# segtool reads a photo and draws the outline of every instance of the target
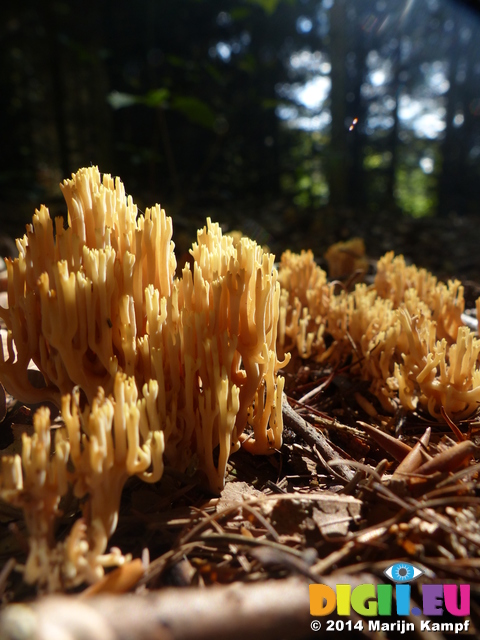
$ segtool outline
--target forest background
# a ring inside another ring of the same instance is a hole
[[[12,237],[22,233],[35,208],[44,202],[54,215],[66,214],[57,184],[81,166],[98,165],[101,171],[120,176],[141,210],[159,201],[174,218],[175,238],[182,254],[208,214],[230,229],[238,228],[279,253],[286,248],[313,248],[320,261],[328,244],[358,234],[365,239],[370,256],[377,257],[390,248],[442,274],[473,277],[480,272],[480,253],[475,248],[479,217],[480,149],[480,13],[467,3],[448,0],[167,0],[109,1],[26,0],[0,4],[0,129],[2,139],[0,161],[0,225]]]

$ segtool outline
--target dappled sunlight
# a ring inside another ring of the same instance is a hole
[[[291,82],[277,83],[275,89],[280,102],[274,112],[287,130],[322,134],[322,144],[317,149],[324,154],[322,174],[326,177],[333,132],[343,125],[344,134],[356,132],[355,145],[363,145],[364,153],[391,159],[381,166],[396,177],[390,186],[391,194],[404,211],[418,216],[432,213],[437,201],[434,195],[442,169],[422,147],[422,142],[437,144],[437,154],[449,142],[451,129],[464,130],[467,118],[479,114],[478,83],[473,90],[474,97],[467,101],[458,93],[469,73],[479,77],[480,67],[467,48],[480,33],[478,22],[469,21],[466,13],[457,5],[432,0],[427,3],[427,10],[414,0],[398,4],[387,0],[376,4],[374,12],[367,10],[371,3],[346,3],[345,12],[335,13],[334,3],[321,3],[319,11],[299,16],[296,23],[296,31],[302,35],[317,33],[307,46],[293,50],[283,61]],[[343,69],[333,57],[336,48],[319,34],[326,26],[347,39],[349,32],[358,39],[355,49],[349,50],[350,44],[343,45],[346,65]],[[413,140],[419,141],[416,160],[410,159],[407,167],[397,163],[405,156],[401,147]],[[340,110],[334,107],[334,91],[337,84],[345,88],[345,102]],[[411,197],[405,199],[407,174],[417,171],[408,181],[415,185]],[[375,172],[377,163],[373,156],[371,162],[366,157],[362,167],[368,172]],[[387,155],[379,148],[380,155],[373,149],[383,146],[387,139],[391,150]],[[297,189],[304,194],[305,176],[301,171]],[[468,153],[471,160],[478,156],[477,146],[473,145]],[[421,189],[423,196],[419,195],[419,185],[426,176],[432,177]],[[350,111],[349,105],[355,106],[356,112]],[[311,161],[306,156],[305,168]],[[352,144],[350,140],[342,153]],[[335,124],[341,117],[344,123]],[[356,127],[351,125],[355,117]]]

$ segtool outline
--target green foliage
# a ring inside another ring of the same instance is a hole
[[[203,101],[195,97],[180,97],[180,96],[172,99],[170,106],[172,109],[180,112],[191,122],[202,126],[208,129],[212,129],[215,121],[215,115],[208,105]]]
[[[139,100],[138,97],[131,94],[124,93],[116,91],[111,91],[107,97],[107,101],[112,108],[116,110],[138,104]]]
[[[371,147],[367,147],[365,156],[363,162],[364,168],[368,170],[383,169],[387,168],[392,160],[392,154],[389,150],[382,153],[374,152]]]
[[[296,144],[289,140],[290,152],[295,163],[281,175],[281,187],[284,192],[292,197],[294,204],[303,208],[320,206],[328,202],[329,189],[323,165],[322,155],[315,151],[317,147],[325,142],[319,132],[308,133],[304,132],[297,132],[295,139]]]
[[[215,115],[208,104],[196,97],[180,96],[171,96],[171,92],[165,88],[159,88],[148,92],[142,96],[136,96],[132,94],[123,93],[116,91],[111,92],[107,97],[107,101],[113,109],[119,109],[129,107],[135,105],[143,105],[152,108],[168,108],[181,113],[186,117],[189,122],[199,125],[208,129],[212,129],[215,121]]]
[[[209,75],[215,82],[215,83],[219,85],[223,85],[224,83],[224,78],[222,74],[213,64],[209,63],[205,63],[203,66]]]
[[[254,56],[250,54],[246,54],[241,60],[240,59],[237,65],[239,69],[249,74],[254,74],[258,68],[257,62]]]
[[[139,104],[142,104],[149,107],[165,107],[171,92],[165,88],[160,88],[151,91],[142,96],[138,96],[131,94],[114,91],[110,92],[107,97],[107,101],[112,108],[116,110]]]
[[[313,171],[310,173],[300,173],[295,185],[296,194],[293,198],[293,202],[300,207],[316,207],[327,202],[329,190],[325,175],[320,171]]]
[[[148,92],[144,97],[140,99],[140,103],[142,103],[149,107],[165,107],[170,96],[170,91],[165,88],[160,88]]]
[[[419,218],[433,215],[436,204],[435,189],[435,178],[431,175],[427,175],[418,167],[411,169],[402,166],[397,170],[396,179],[396,190],[395,195],[398,203],[402,210],[415,218]]]
[[[249,3],[255,5],[259,6],[270,16],[277,8],[281,0],[248,0]]]
[[[237,7],[232,9],[231,9],[229,13],[232,20],[243,20],[251,15],[251,11],[249,8],[245,7]]]

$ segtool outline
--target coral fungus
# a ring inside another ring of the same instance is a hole
[[[358,284],[352,292],[341,291],[336,294],[326,280],[326,274],[315,265],[312,255],[292,256],[288,251],[282,258],[279,275],[282,286],[279,338],[281,348],[290,338],[290,344],[297,347],[299,355],[335,365],[349,361],[351,372],[370,382],[370,391],[378,400],[383,410],[390,412],[400,405],[410,411],[422,406],[436,419],[442,420],[442,408],[450,418],[462,419],[474,413],[480,401],[480,371],[477,363],[480,342],[462,322],[464,306],[463,289],[459,281],[440,282],[426,270],[406,265],[404,258],[389,252],[379,260],[373,285]]]
[[[228,456],[241,445],[253,453],[269,454],[282,445],[281,395],[284,381],[276,375],[283,364],[277,359],[276,348],[280,290],[273,257],[246,237],[235,243],[208,219],[191,251],[194,260],[193,272],[187,263],[180,278],[175,278],[176,263],[173,251],[172,222],[158,205],[137,217],[137,209],[119,181],[92,168],[81,170],[61,186],[68,205],[68,227],[64,228],[62,218],[55,219],[55,231],[46,207],[36,212],[25,236],[17,242],[19,257],[8,261],[8,308],[0,311],[8,330],[8,348],[0,353],[0,378],[9,392],[24,402],[52,401],[61,407],[65,427],[56,434],[56,453],[49,463],[49,422],[42,412],[35,420],[41,426],[32,441],[25,439],[23,457],[3,460],[0,496],[13,502],[27,496],[22,504],[30,521],[26,504],[36,495],[30,485],[29,450],[42,440],[42,473],[48,478],[63,478],[52,488],[48,483],[38,489],[46,524],[42,524],[42,553],[34,550],[38,526],[30,527],[32,544],[28,563],[39,566],[38,573],[26,570],[28,580],[47,580],[49,562],[65,568],[65,552],[52,547],[50,532],[60,498],[70,485],[82,501],[83,521],[72,530],[77,569],[62,572],[72,583],[101,576],[105,547],[115,527],[122,485],[131,474],[151,482],[160,479],[165,464],[183,472],[192,465],[204,472],[213,491],[223,488]],[[26,370],[33,360],[46,380],[42,388],[31,386]],[[81,409],[78,388],[85,394],[88,405]]]

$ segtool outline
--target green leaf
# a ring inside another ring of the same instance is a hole
[[[232,20],[242,20],[249,17],[251,15],[251,11],[249,8],[245,7],[237,7],[228,12]]]
[[[271,15],[276,9],[281,0],[248,0],[249,3],[260,6],[267,14]]]
[[[209,129],[212,129],[215,121],[215,115],[208,105],[200,99],[193,97],[177,97],[172,100],[171,108],[180,112],[191,122],[202,126]]]
[[[160,88],[148,92],[148,93],[142,96],[137,96],[130,94],[114,91],[110,92],[107,97],[108,102],[112,108],[117,109],[128,107],[137,104],[142,104],[149,107],[157,107],[164,106],[170,96],[170,91],[165,88]]]
[[[137,104],[142,100],[137,96],[133,95],[116,91],[111,91],[107,97],[107,101],[112,108],[116,110],[122,108],[132,106],[133,104]]]
[[[203,65],[205,69],[213,79],[213,80],[219,84],[224,84],[224,78],[222,74],[210,63],[207,63]]]
[[[165,88],[160,88],[153,90],[149,91],[141,100],[146,106],[153,107],[160,107],[165,105],[167,101],[170,96],[170,91]]]

